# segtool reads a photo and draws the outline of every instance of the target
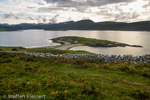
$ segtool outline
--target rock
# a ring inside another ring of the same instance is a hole
[[[0,51],[0,52],[13,53],[18,53],[31,56],[35,56],[46,57],[57,57],[72,58],[80,58],[91,59],[95,59],[101,62],[110,63],[116,63],[120,61],[125,61],[127,63],[129,61],[135,63],[150,63],[150,55],[137,56],[127,55],[122,55],[124,56],[118,55],[114,55],[108,56],[110,55],[93,54],[59,54],[55,55],[50,53],[34,53],[24,52],[14,51],[16,52],[8,51]]]
[[[141,47],[142,48],[144,46],[136,45],[131,45],[131,47]]]

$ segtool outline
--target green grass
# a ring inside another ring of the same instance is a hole
[[[12,31],[14,30],[8,29],[0,29],[0,31]]]
[[[7,100],[2,98],[4,94],[20,94],[24,95],[28,94],[37,95],[46,95],[46,100],[150,100],[150,64],[137,64],[120,62],[116,63],[107,64],[99,62],[95,60],[85,59],[74,59],[64,58],[52,57],[42,58],[44,57],[27,56],[20,54],[16,54],[0,53],[0,100]],[[34,99],[37,100],[39,99]]]
[[[55,42],[59,42],[57,40],[58,38],[60,41],[64,41],[68,42],[72,44],[75,44],[74,41],[78,41],[79,44],[87,44],[91,45],[100,44],[106,45],[107,44],[112,44],[117,43],[113,41],[101,40],[89,38],[80,37],[72,36],[64,36],[66,37],[61,37],[53,39],[51,39]]]
[[[38,48],[34,49],[26,49],[25,51],[29,52],[33,52],[42,53],[40,52],[45,53],[59,54],[71,53],[74,54],[91,54],[91,53],[86,51],[82,51],[78,50],[80,51],[66,50],[58,50],[50,48]]]
[[[60,54],[70,53],[75,54],[92,54],[90,52],[79,50],[80,51],[66,50],[58,50],[54,48],[56,47],[52,48],[30,48],[16,47],[3,47],[5,46],[2,47],[1,45],[0,50],[1,51],[15,51],[28,52],[44,53]]]
[[[0,46],[0,51],[21,51],[25,49],[26,48],[20,47],[10,47]]]

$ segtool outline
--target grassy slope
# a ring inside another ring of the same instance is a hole
[[[62,41],[66,41],[72,43],[70,44],[74,44],[74,41],[78,41],[79,44],[97,44],[95,43],[104,44],[112,44],[117,43],[112,41],[102,40],[94,39],[81,37],[71,36],[64,36],[66,37],[55,38],[57,39],[61,39]],[[52,38],[52,40],[53,40],[53,39]],[[71,41],[70,42],[70,40],[71,40]]]
[[[126,64],[122,62],[115,64],[106,64],[96,61],[92,60],[78,59],[72,59],[58,58],[52,57],[46,58],[30,56],[26,56],[19,54],[14,54],[0,53],[0,99],[2,99],[2,95],[7,94],[23,94],[46,95],[46,100],[51,100],[49,99],[56,100],[65,100],[63,99],[72,100],[70,99],[77,100],[94,100],[98,99],[105,100],[146,100],[150,99],[150,64],[134,64],[130,63]]]
[[[92,54],[90,52],[84,51],[79,50],[79,51],[65,50],[57,50],[54,48],[29,48],[15,47],[1,47],[0,45],[0,51],[16,51],[27,52],[31,52],[44,53],[60,54],[68,53],[79,54]]]

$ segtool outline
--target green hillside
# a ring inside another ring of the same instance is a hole
[[[128,63],[121,62],[108,64],[96,61],[97,60],[79,59],[74,59],[55,57],[47,57],[47,58],[31,56],[27,56],[20,54],[0,53],[0,99],[5,100],[4,97],[14,99],[9,94],[13,95],[17,94],[21,95],[25,95],[28,100],[32,97],[26,95],[42,95],[41,99],[50,100],[150,100],[150,64],[136,64],[128,62]],[[36,96],[35,100],[39,100]]]
[[[10,29],[4,29],[0,28],[0,31],[14,31]]]

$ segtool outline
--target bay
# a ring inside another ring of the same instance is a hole
[[[56,43],[52,43],[52,41],[48,39],[50,39],[63,36],[77,36],[89,38],[94,38],[98,39],[114,41],[122,43],[124,43],[132,45],[139,45],[143,46],[143,48],[129,47],[124,47],[106,48],[99,47],[97,48],[85,46],[82,46],[71,48],[71,50],[84,50],[99,54],[118,55],[128,54],[135,55],[141,55],[150,54],[150,42],[149,44],[150,38],[150,32],[140,31],[94,31],[78,30],[60,31],[53,31],[35,30],[24,30],[22,31],[3,32],[0,32],[0,46],[14,46],[33,47],[39,47],[48,46],[59,45]]]

